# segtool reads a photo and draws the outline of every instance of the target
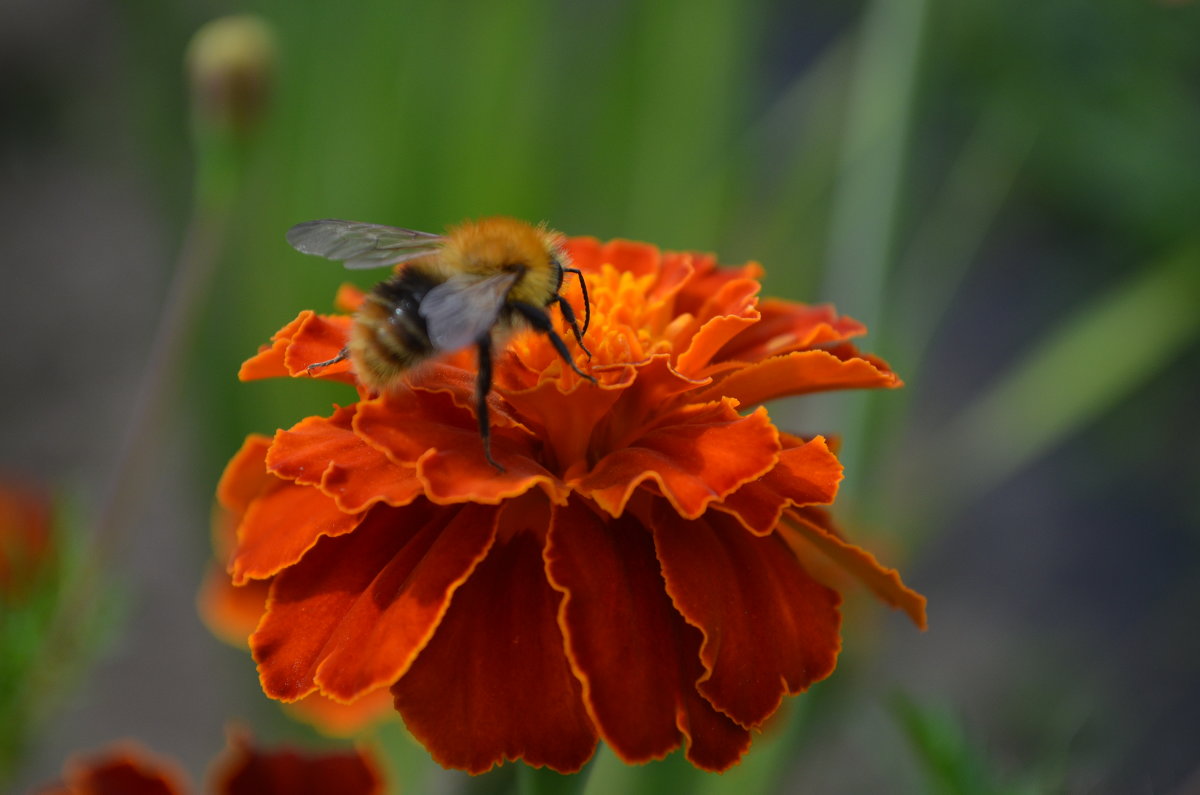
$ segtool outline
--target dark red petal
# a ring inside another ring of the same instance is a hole
[[[702,514],[709,504],[770,469],[776,462],[779,450],[778,436],[763,408],[744,418],[738,415],[731,402],[707,404],[690,404],[664,419],[663,425],[648,432],[600,460],[591,471],[574,485],[579,492],[588,496],[614,516],[620,516],[637,486],[653,479],[680,515],[693,518]]]
[[[41,795],[182,795],[187,792],[186,777],[174,761],[153,754],[137,743],[124,740],[104,752],[88,756],[73,756],[65,766],[65,780],[61,789],[52,787],[41,791]]]
[[[279,477],[304,485],[314,485],[331,498],[344,513],[358,513],[380,501],[398,507],[410,503],[423,493],[423,485],[417,476],[415,467],[397,464],[354,432],[352,423],[358,404],[336,410],[330,418],[309,417],[286,431],[277,431],[266,460],[269,470]]]
[[[250,579],[261,579],[275,575],[282,569],[295,563],[323,536],[338,536],[355,530],[364,514],[349,514],[341,511],[331,499],[316,488],[280,480],[270,486],[251,504],[237,530],[238,544],[229,567],[235,585],[241,585]]]
[[[624,762],[636,764],[665,756],[680,744],[681,730],[689,739],[688,758],[708,770],[722,770],[737,760],[749,744],[749,734],[713,709],[696,691],[695,683],[703,674],[698,657],[700,633],[685,624],[668,599],[649,531],[631,516],[605,521],[577,502],[555,512],[546,558],[551,583],[565,594],[559,621],[565,632],[569,657],[583,682],[589,712],[605,740]]]
[[[916,625],[924,630],[927,626],[925,597],[904,585],[897,571],[883,566],[868,552],[841,539],[825,513],[806,509],[788,511],[792,523],[779,526],[784,538],[793,546],[807,542],[868,587],[885,602],[906,612]]]
[[[563,638],[557,622],[561,596],[547,581],[541,552],[550,515],[545,499],[531,494],[501,507],[501,533],[489,554],[455,596],[435,634],[408,671],[393,687],[396,706],[413,734],[440,764],[479,774],[506,760],[523,759],[526,763],[568,773],[578,771],[595,752],[596,732],[584,708],[580,683],[574,674],[563,649]]]
[[[422,501],[404,508],[376,507],[354,533],[340,539],[323,539],[301,562],[281,573],[274,582],[266,616],[250,640],[265,692],[271,697],[291,702],[319,686],[322,692],[347,701],[374,688],[390,684],[405,671],[435,629],[452,595],[486,553],[495,533],[495,509],[472,505],[443,511]]]
[[[798,444],[790,438],[784,438],[785,449],[781,451],[777,465],[762,477],[747,483],[713,506],[736,516],[746,528],[758,535],[765,535],[773,531],[778,524],[785,508],[791,506],[829,503],[833,501],[844,469],[822,437],[818,436],[806,443],[801,440]]]
[[[384,790],[383,778],[376,762],[364,751],[357,750],[308,754],[286,749],[267,752],[255,749],[245,734],[231,732],[229,747],[214,770],[210,790],[218,795],[325,795],[332,792],[341,795],[382,795]]]
[[[699,691],[716,707],[744,727],[757,727],[775,711],[785,694],[796,694],[833,671],[839,647],[839,594],[815,582],[801,567],[796,557],[777,535],[761,537],[749,533],[729,516],[713,513],[697,521],[684,521],[663,506],[654,512],[654,540],[669,594],[686,620],[705,634],[700,658],[710,675],[699,684]]]
[[[735,370],[698,394],[697,399],[710,401],[718,396],[734,397],[742,406],[751,406],[784,396],[839,389],[872,388],[894,388],[902,385],[900,379],[879,360],[872,358],[855,358],[843,359],[826,350],[798,351],[775,357]]]

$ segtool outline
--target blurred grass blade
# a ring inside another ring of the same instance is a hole
[[[1128,282],[1070,316],[1038,346],[1000,378],[979,399],[950,421],[942,435],[939,462],[954,461],[954,471],[970,481],[961,485],[970,491],[990,489],[1102,414],[1163,368],[1200,330],[1200,248],[1191,248],[1133,276]]]
[[[900,365],[908,378],[915,376],[911,368],[919,365],[924,351],[981,246],[989,229],[999,214],[1029,154],[1037,131],[1005,104],[993,105],[980,119],[952,163],[943,185],[917,228],[898,269],[897,293],[885,311],[895,312],[895,322],[887,322],[893,336],[907,341],[908,366]]]
[[[949,795],[990,795],[1002,791],[991,778],[984,756],[970,744],[958,720],[948,711],[921,707],[907,697],[897,696],[892,700],[892,712],[915,752],[918,763],[929,783],[928,792]]]
[[[878,1],[869,6],[861,28],[847,124],[833,204],[823,297],[870,323],[878,318],[885,287],[887,267],[891,258],[913,110],[919,58],[926,14],[925,0],[901,3]]]

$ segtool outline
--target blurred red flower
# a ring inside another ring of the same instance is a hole
[[[34,488],[24,486],[8,481],[0,481],[0,603],[6,600],[19,601],[35,581],[50,568],[57,551],[53,549],[51,527],[51,502],[48,495]]]
[[[229,747],[214,765],[208,790],[216,795],[323,795],[334,792],[344,795],[381,795],[384,790],[382,776],[371,755],[361,750],[318,753],[301,753],[288,749],[269,751],[256,750],[245,732],[233,729],[229,736]],[[133,741],[123,741],[102,752],[70,759],[64,767],[64,780],[39,791],[39,795],[185,795],[191,791],[186,776],[174,761],[154,754]]]
[[[847,543],[815,506],[833,501],[842,470],[826,439],[782,433],[759,404],[782,396],[836,389],[900,386],[889,366],[847,342],[866,329],[826,308],[757,299],[759,266],[719,267],[710,255],[662,252],[646,244],[578,238],[567,242],[574,264],[586,274],[592,318],[586,341],[594,356],[580,362],[599,382],[592,386],[566,367],[542,334],[517,335],[497,359],[490,409],[498,471],[485,460],[475,423],[473,355],[455,354],[412,372],[402,384],[375,398],[359,388],[359,400],[324,417],[309,417],[271,440],[253,436],[228,466],[219,489],[220,502],[243,513],[228,569],[236,586],[270,580],[270,597],[250,644],[267,695],[289,702],[316,692],[351,701],[388,686],[409,729],[441,764],[479,773],[511,758],[569,773],[583,766],[601,738],[627,763],[660,758],[683,744],[693,765],[719,771],[735,763],[786,695],[799,693],[833,671],[840,644],[839,593],[813,579],[795,550],[813,547],[924,625],[924,601],[867,553]],[[344,344],[351,317],[304,311],[241,369],[241,378],[308,377],[307,365],[333,358]],[[311,375],[357,384],[344,361]],[[349,312],[363,299],[360,292],[344,287],[337,303]],[[579,307],[579,289],[572,284],[565,297]]]

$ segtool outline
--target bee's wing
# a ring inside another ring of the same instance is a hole
[[[286,235],[288,242],[300,252],[342,261],[347,268],[354,269],[372,268],[398,264],[432,252],[442,245],[444,238],[440,235],[382,225],[332,219],[321,219],[298,224],[289,229]]]
[[[520,274],[513,272],[501,272],[480,280],[461,276],[455,276],[429,290],[420,302],[419,313],[425,320],[430,341],[435,349],[448,352],[460,349],[474,342],[495,324],[510,289]]]

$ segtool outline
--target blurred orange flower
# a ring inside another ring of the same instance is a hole
[[[900,386],[885,362],[859,352],[848,340],[865,328],[827,308],[757,299],[759,266],[719,267],[710,255],[662,252],[648,244],[575,238],[567,244],[575,266],[585,272],[591,301],[590,359],[580,361],[599,382],[591,385],[566,367],[542,334],[517,335],[498,358],[489,402],[498,471],[485,460],[475,421],[473,355],[457,353],[417,370],[385,395],[360,397],[326,417],[310,417],[269,440],[253,436],[228,466],[219,489],[220,502],[243,513],[228,569],[236,586],[270,580],[270,597],[250,644],[264,689],[273,698],[291,702],[314,692],[348,701],[389,686],[397,709],[413,733],[441,764],[479,773],[512,758],[567,773],[583,767],[601,738],[627,763],[658,759],[684,744],[689,761],[706,770],[723,770],[736,762],[785,695],[797,694],[833,671],[839,646],[839,594],[809,575],[796,549],[813,547],[924,625],[924,600],[806,507],[833,501],[842,470],[826,439],[782,433],[759,404],[780,397],[834,389]],[[241,369],[241,378],[308,377],[307,365],[333,358],[344,345],[351,318],[304,311]],[[311,375],[357,384],[344,361]],[[354,288],[342,288],[337,304],[350,312],[363,298]],[[572,284],[565,297],[579,307],[579,289]]]

